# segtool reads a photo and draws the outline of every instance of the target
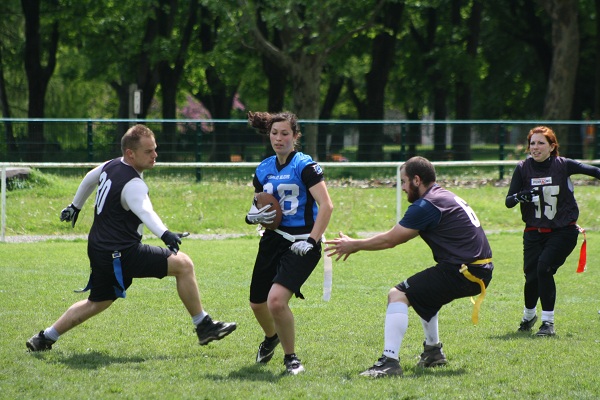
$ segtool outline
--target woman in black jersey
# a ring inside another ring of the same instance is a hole
[[[579,213],[570,176],[576,174],[584,174],[600,179],[600,169],[571,159],[559,156],[559,145],[555,134],[551,128],[540,126],[532,129],[527,136],[529,156],[518,164],[514,171],[508,193],[505,200],[506,207],[511,208],[520,203],[522,218],[526,225],[523,236],[524,283],[524,316],[517,331],[530,331],[537,320],[536,307],[539,298],[542,309],[542,323],[536,336],[555,336],[554,321],[554,312],[556,297],[556,289],[554,275],[576,246],[579,232],[577,221]]]

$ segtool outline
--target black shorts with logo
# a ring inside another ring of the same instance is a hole
[[[321,257],[321,242],[304,256],[295,255],[290,249],[291,242],[272,230],[266,230],[261,238],[250,285],[250,302],[257,304],[266,302],[273,283],[278,283],[293,292],[297,297],[304,298],[300,291],[301,287],[313,272]]]
[[[168,263],[167,259],[171,254],[169,249],[139,243],[120,251],[121,255],[121,264],[124,288],[125,290],[131,285],[133,278],[143,278],[152,277],[160,279],[167,276],[168,268]],[[115,287],[118,283],[114,272],[113,257],[113,252],[102,251],[95,249],[88,244],[88,254],[91,269],[90,280],[91,287],[90,291],[89,300],[97,302],[107,300],[116,300],[118,297],[115,291]]]

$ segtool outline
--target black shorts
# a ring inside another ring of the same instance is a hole
[[[437,264],[439,265],[428,268],[410,277],[403,282],[395,286],[399,290],[405,293],[411,305],[419,316],[427,321],[437,314],[443,305],[447,304],[456,299],[466,297],[478,295],[481,291],[480,284],[469,281],[463,274],[459,272],[460,265]],[[486,287],[488,286],[492,278],[492,269],[475,266],[469,266],[468,269],[471,274],[483,280]]]
[[[141,278],[152,277],[161,279],[167,275],[168,271],[168,263],[167,259],[171,254],[169,249],[139,243],[121,251],[121,265],[123,277],[123,282],[125,291],[131,285],[133,278]],[[102,251],[95,249],[88,245],[88,256],[90,261],[91,271],[90,279],[91,289],[89,300],[97,302],[108,300],[115,300],[119,297],[115,291],[115,286],[119,286],[115,276],[113,262],[114,261],[112,252]]]
[[[570,226],[554,230],[548,233],[541,233],[536,230],[524,232],[523,237],[524,270],[525,276],[531,275],[534,276],[538,274],[538,268],[545,268],[543,272],[555,274],[560,266],[562,266],[577,244],[579,231],[576,225],[570,225]]]
[[[290,251],[291,242],[274,231],[266,230],[259,243],[259,248],[254,267],[250,287],[250,302],[257,304],[266,303],[272,283],[278,283],[293,292],[297,297],[304,298],[300,291],[301,287],[313,272],[321,257],[321,242],[304,256],[299,256]]]

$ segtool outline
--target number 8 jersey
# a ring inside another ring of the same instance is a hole
[[[262,161],[256,169],[253,184],[256,192],[264,191],[272,194],[278,199],[282,209],[283,217],[279,229],[292,234],[310,233],[318,212],[318,206],[309,191],[310,188],[324,179],[323,172],[320,166],[309,156],[300,152],[292,152],[288,157],[288,161],[283,165],[279,164],[276,156],[272,156]]]

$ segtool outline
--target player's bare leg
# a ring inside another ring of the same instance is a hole
[[[85,299],[73,304],[52,326],[62,335],[71,329],[105,310],[112,305],[113,301],[109,300],[99,302],[95,302]]]
[[[274,283],[270,291],[267,304],[274,321],[276,329],[284,351],[284,363],[288,373],[295,375],[304,371],[304,368],[296,356],[294,348],[295,346],[295,328],[294,317],[289,306],[289,301],[293,294],[290,290],[281,285]]]
[[[198,337],[200,345],[205,345],[215,340],[219,340],[228,335],[236,329],[236,323],[226,323],[218,321],[213,321],[209,315],[205,313],[202,306],[193,263],[189,256],[182,252],[179,252],[168,257],[168,276],[175,276],[178,295],[189,313],[192,317],[204,315],[203,319],[196,326],[196,333]]]
[[[200,296],[193,263],[189,256],[181,251],[168,257],[168,276],[175,276],[178,294],[182,302],[191,316],[197,315],[203,311],[201,303]]]
[[[274,321],[266,302],[262,303],[252,303],[251,301],[250,305],[257,321],[263,330],[265,335],[264,339],[259,346],[255,362],[264,364],[269,362],[273,357],[275,349],[280,342],[279,338],[276,331]]]

